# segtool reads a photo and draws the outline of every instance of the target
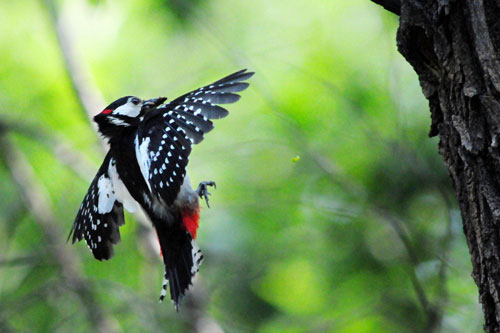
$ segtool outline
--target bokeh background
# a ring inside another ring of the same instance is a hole
[[[0,1],[0,272],[0,332],[170,331],[227,332],[407,332],[434,331],[457,332],[481,330],[482,318],[461,222],[447,173],[438,153],[437,138],[427,138],[431,118],[415,74],[396,49],[397,18],[367,0],[334,1],[128,0]],[[218,188],[212,191],[211,209],[203,209],[198,241],[206,257],[193,287],[177,314],[170,303],[158,304],[163,269],[150,228],[140,217],[129,215],[113,260],[96,262],[84,242],[72,245],[64,243],[86,190],[102,160],[105,148],[88,118],[119,97],[130,94],[148,98],[164,95],[172,98],[243,68],[257,72],[239,103],[230,106],[230,117],[216,122],[216,129],[193,151],[188,170],[193,183],[215,179]]]

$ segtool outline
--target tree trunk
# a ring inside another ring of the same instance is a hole
[[[500,332],[500,154],[499,146],[500,138],[500,0],[382,0],[373,0],[401,17],[397,38],[398,49],[417,72],[424,95],[429,101],[432,121],[430,136],[440,136],[439,150],[448,168],[457,197],[463,220],[463,226],[470,252],[473,268],[472,276],[479,289],[479,299],[482,304],[485,318],[485,330],[489,332]],[[400,3],[399,9],[394,3]]]

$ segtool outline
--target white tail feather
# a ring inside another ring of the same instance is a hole
[[[167,291],[166,292],[168,283],[167,274],[165,271],[162,286],[161,295],[160,293],[159,303],[162,303],[166,295]]]

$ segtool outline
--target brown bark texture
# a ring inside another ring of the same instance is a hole
[[[484,329],[488,332],[500,332],[500,114],[500,0],[401,0],[400,15],[400,25],[397,36],[398,49],[417,72],[423,92],[429,102],[432,120],[430,136],[439,136],[439,150],[449,171],[462,215],[464,231],[470,251],[473,268],[472,276],[479,289],[479,299],[483,308],[485,319]]]

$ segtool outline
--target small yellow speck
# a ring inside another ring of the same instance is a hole
[[[300,156],[298,155],[297,155],[291,159],[292,164],[293,163],[297,163],[300,159]]]

